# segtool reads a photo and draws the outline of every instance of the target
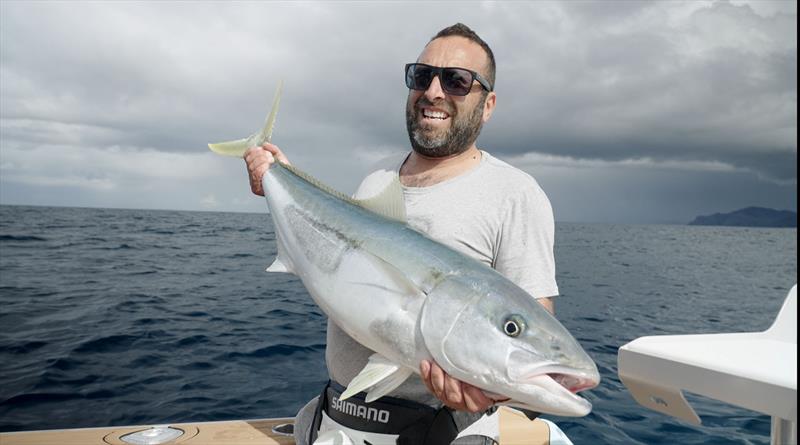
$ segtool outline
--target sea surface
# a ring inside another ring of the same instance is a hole
[[[317,394],[325,380],[325,318],[295,276],[263,272],[275,255],[274,233],[267,214],[213,213],[168,211],[0,206],[0,431],[30,430],[292,416],[306,401]],[[770,429],[769,417],[688,394],[704,424],[698,427],[639,407],[616,376],[618,347],[643,335],[756,331],[768,328],[797,276],[797,229],[761,229],[667,225],[619,225],[556,223],[557,278],[562,294],[556,301],[557,316],[596,361],[603,379],[599,388],[583,394],[595,405],[591,415],[575,419],[549,416],[578,444],[768,444]]]

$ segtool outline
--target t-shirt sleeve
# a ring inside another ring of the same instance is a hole
[[[499,272],[536,298],[551,297],[559,294],[555,276],[554,239],[554,221],[552,207],[545,193],[534,183],[529,187],[525,187],[509,199],[502,224],[493,267]]]

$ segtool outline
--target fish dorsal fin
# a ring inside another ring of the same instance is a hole
[[[347,196],[327,185],[310,175],[289,164],[277,163],[280,167],[284,168],[323,191],[352,204],[357,205],[387,218],[406,223],[406,218],[403,189],[399,179],[399,175],[395,174],[387,186],[378,194],[370,198],[357,200]]]
[[[271,168],[279,167],[283,168],[317,188],[340,199],[351,203],[355,203],[353,199],[346,195],[323,183],[311,175],[303,171],[292,165],[278,161]]]
[[[354,200],[357,204],[363,207],[387,218],[402,222],[406,222],[406,216],[403,189],[399,179],[399,175],[395,174],[389,184],[378,194],[368,199]]]

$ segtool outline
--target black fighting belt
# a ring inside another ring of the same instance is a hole
[[[309,445],[316,440],[324,411],[332,420],[346,427],[356,430],[374,433],[399,435],[397,445],[436,445],[449,444],[458,435],[458,429],[448,407],[437,409],[427,405],[407,400],[385,396],[370,403],[365,402],[366,392],[361,392],[341,402],[340,397],[346,388],[330,380],[321,393],[309,435]]]

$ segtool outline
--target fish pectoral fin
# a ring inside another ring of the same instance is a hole
[[[378,269],[383,272],[383,276],[389,278],[391,283],[391,289],[407,295],[413,295],[424,296],[425,292],[417,284],[407,273],[389,261],[369,251],[363,250],[360,252]],[[370,286],[375,286],[375,283],[367,282],[354,282],[354,284],[360,284]]]
[[[366,402],[371,402],[390,392],[404,382],[413,372],[413,371],[392,362],[380,354],[376,353],[369,357],[368,363],[364,368],[350,383],[346,389],[341,395],[340,400],[344,400],[362,391],[368,391]]]

